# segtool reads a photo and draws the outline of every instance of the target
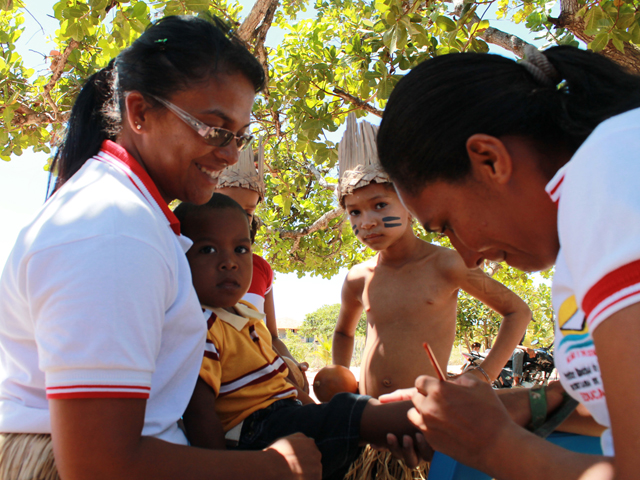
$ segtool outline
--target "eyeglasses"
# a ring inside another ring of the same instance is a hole
[[[198,133],[209,144],[216,147],[224,147],[230,144],[233,139],[235,139],[238,152],[243,150],[253,141],[253,136],[245,134],[238,136],[231,131],[222,128],[212,127],[207,125],[172,103],[164,99],[149,94],[149,96],[159,102],[172,112]]]

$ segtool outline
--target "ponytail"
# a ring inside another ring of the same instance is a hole
[[[80,169],[87,160],[98,153],[104,140],[109,139],[113,140],[113,126],[108,118],[112,116],[109,112],[114,104],[114,58],[107,66],[91,76],[85,83],[78,96],[71,111],[64,142],[57,151],[52,162],[49,180],[49,187],[53,174],[57,176],[52,194]]]
[[[482,133],[499,138],[508,135],[526,137],[541,152],[544,164],[539,166],[544,175],[550,179],[569,155],[573,154],[598,124],[613,116],[640,106],[640,77],[625,72],[620,66],[600,55],[566,46],[552,47],[542,53],[551,65],[553,73],[549,79],[532,72],[531,63],[519,63],[498,55],[471,53],[448,54],[425,61],[406,75],[395,88],[386,107],[377,137],[380,161],[395,183],[412,193],[417,193],[427,183],[439,180],[453,182],[465,179],[471,167],[466,148],[466,140],[475,133]]]

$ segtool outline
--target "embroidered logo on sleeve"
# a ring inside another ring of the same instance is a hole
[[[588,329],[585,316],[579,308],[578,308],[575,296],[573,294],[563,302],[558,311],[558,323],[561,331],[566,334],[579,334],[586,333]]]

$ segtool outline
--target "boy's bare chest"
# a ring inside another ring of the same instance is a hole
[[[427,269],[414,268],[397,271],[390,269],[376,269],[366,278],[362,294],[362,303],[369,316],[384,318],[389,314],[397,315],[401,314],[411,316],[429,311],[451,308],[457,301],[456,289],[437,272],[431,272]]]

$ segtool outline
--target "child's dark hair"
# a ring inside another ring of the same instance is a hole
[[[189,235],[185,233],[189,230],[189,223],[197,214],[207,210],[217,210],[229,208],[236,209],[240,212],[247,221],[248,227],[250,228],[248,218],[243,207],[230,197],[219,193],[214,193],[211,199],[206,204],[198,205],[186,202],[182,202],[175,208],[173,212],[180,222],[183,233],[187,236]]]
[[[440,180],[452,182],[464,179],[470,171],[470,163],[466,149],[466,140],[474,134],[481,133],[497,137],[510,135],[526,137],[542,155],[545,163],[538,167],[549,180],[568,156],[572,155],[597,125],[608,118],[640,106],[640,77],[625,72],[620,66],[600,55],[566,46],[549,48],[543,53],[558,73],[559,85],[543,85],[536,80],[522,64],[498,55],[471,53],[448,54],[425,61],[404,77],[395,88],[386,107],[377,137],[379,157],[384,168],[395,182],[410,193],[415,194],[429,182]]]
[[[138,91],[153,102],[149,95],[166,98],[206,81],[220,74],[242,74],[249,80],[257,93],[264,87],[265,75],[262,66],[224,22],[216,18],[205,19],[189,16],[170,16],[156,21],[129,47],[123,51],[103,69],[89,77],[75,101],[68,124],[65,140],[56,153],[51,169],[52,175],[57,174],[56,189],[71,177],[86,161],[98,152],[104,139],[115,140],[121,121],[120,112],[124,110],[124,100],[127,92]]]

